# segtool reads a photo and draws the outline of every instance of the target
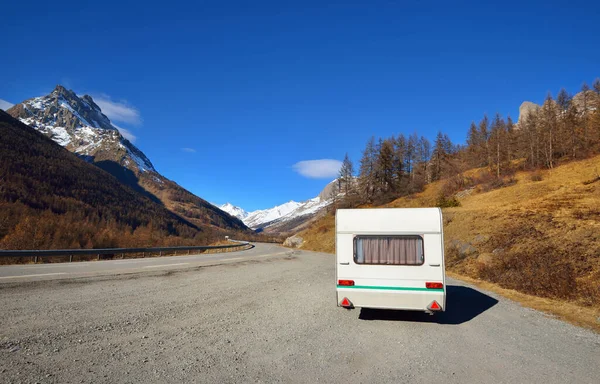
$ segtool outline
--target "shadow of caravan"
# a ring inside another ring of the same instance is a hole
[[[422,312],[391,310],[387,310],[364,308],[360,311],[359,319],[364,320],[398,321],[409,322],[424,322],[453,325],[458,325],[469,321],[473,319],[497,304],[498,300],[469,287],[451,285],[447,287],[447,310],[434,316]]]
[[[336,289],[337,305],[348,309],[363,308],[400,310],[430,313],[443,313],[451,303],[446,303],[446,290],[442,211],[438,208],[383,208],[381,209],[337,209],[336,214]]]

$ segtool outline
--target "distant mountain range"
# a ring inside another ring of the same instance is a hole
[[[162,204],[168,209],[189,222],[199,226],[212,226],[216,228],[243,230],[247,228],[239,218],[230,215],[191,193],[159,173],[145,154],[128,140],[124,138],[116,127],[89,95],[79,96],[59,84],[50,94],[26,100],[9,108],[6,112],[23,123],[35,129],[88,162],[92,163],[110,173],[123,183],[151,199]]]
[[[318,196],[303,202],[290,201],[286,203],[267,209],[248,212],[241,208],[228,203],[219,206],[220,209],[238,218],[243,221],[245,225],[255,230],[272,233],[279,232],[288,232],[306,223],[316,216],[328,206],[332,203],[331,191],[338,180],[334,180],[328,184]]]

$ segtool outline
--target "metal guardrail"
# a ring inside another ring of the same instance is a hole
[[[249,242],[229,240],[238,244],[210,246],[168,247],[138,248],[118,248],[96,249],[75,249],[53,250],[0,250],[0,258],[17,257],[34,257],[34,262],[37,262],[39,258],[46,256],[69,256],[69,261],[73,261],[73,256],[78,255],[96,255],[99,261],[101,255],[119,255],[124,256],[124,254],[141,253],[143,258],[149,255],[158,253],[159,256],[162,256],[163,252],[175,252],[175,256],[179,252],[188,252],[189,255],[191,251],[202,251],[222,249],[239,248],[245,246],[251,245]]]

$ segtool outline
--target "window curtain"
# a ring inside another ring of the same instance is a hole
[[[373,237],[356,237],[356,262],[359,264],[374,264],[397,265],[418,265],[423,264],[423,241],[421,237],[417,236]]]

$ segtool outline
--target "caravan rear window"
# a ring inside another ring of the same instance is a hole
[[[354,239],[354,261],[358,264],[385,265],[422,265],[424,262],[423,239],[421,236],[413,235],[404,235],[402,236],[356,236]]]

